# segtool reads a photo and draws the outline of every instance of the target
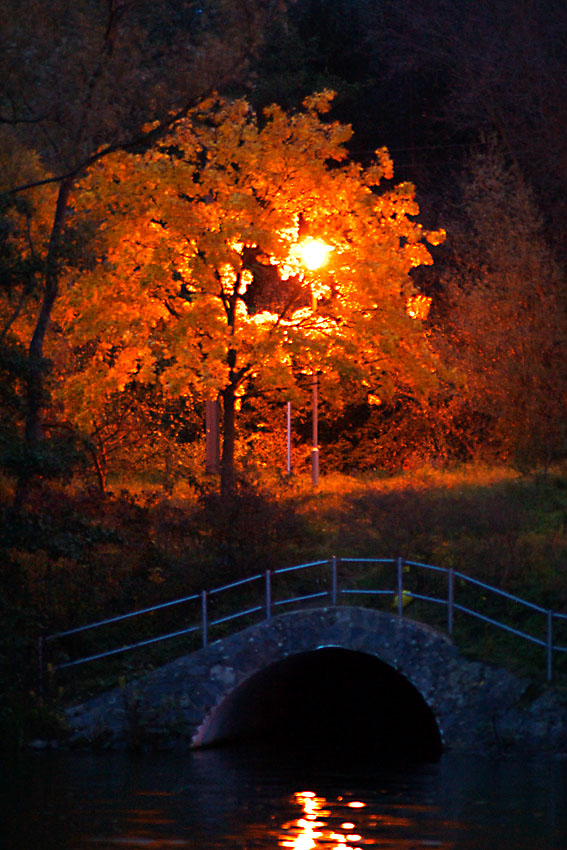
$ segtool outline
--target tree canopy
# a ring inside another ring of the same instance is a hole
[[[18,196],[41,184],[57,187],[44,222],[48,236],[42,264],[37,276],[38,298],[33,329],[27,340],[25,431],[27,461],[21,467],[16,502],[22,502],[45,435],[42,419],[47,392],[44,345],[53,307],[58,297],[61,271],[65,269],[71,194],[76,199],[78,179],[95,163],[119,149],[148,147],[207,94],[242,80],[271,19],[285,10],[285,0],[210,0],[198,4],[190,0],[166,0],[158,5],[141,0],[126,4],[119,0],[70,2],[66,0],[26,0],[25,4],[10,2],[5,4],[0,49],[0,156],[14,142],[29,149],[49,173],[29,175],[16,171],[7,189]]]
[[[88,350],[89,355],[63,388],[67,406],[82,418],[101,405],[110,393],[123,391],[129,382],[158,382],[166,393],[202,399],[222,397],[224,412],[223,483],[231,487],[234,461],[234,414],[238,397],[252,391],[292,396],[299,376],[320,371],[325,389],[338,400],[346,393],[385,399],[395,393],[424,394],[435,382],[436,364],[419,319],[407,308],[416,293],[409,272],[415,266],[432,261],[424,241],[440,242],[443,233],[427,233],[412,219],[419,213],[411,184],[383,187],[393,176],[392,162],[384,148],[367,168],[347,160],[345,145],[351,134],[349,126],[322,120],[332,96],[327,92],[307,98],[303,111],[288,113],[273,105],[259,119],[244,99],[231,102],[218,99],[200,104],[160,145],[143,154],[117,153],[94,166],[82,182],[75,206],[76,217],[97,221],[102,238],[98,260],[78,277],[71,276],[54,315],[69,344]],[[305,234],[323,240],[330,247],[328,262],[315,272],[302,265],[299,247]]]
[[[430,346],[461,375],[430,403],[431,455],[441,450],[433,432],[452,428],[447,417],[452,410],[477,447],[496,446],[503,457],[515,452],[521,419],[532,434],[548,434],[551,458],[562,453],[564,282],[562,191],[564,178],[560,147],[561,87],[541,85],[559,75],[564,58],[548,2],[475,9],[417,0],[405,5],[346,0],[214,0],[153,3],[112,0],[25,0],[23,6],[9,0],[0,40],[0,143],[2,204],[0,242],[0,354],[7,411],[3,432],[13,458],[22,460],[22,495],[28,470],[40,471],[54,430],[79,428],[81,437],[113,433],[118,411],[122,435],[131,420],[158,434],[160,405],[189,412],[198,423],[202,401],[220,396],[228,413],[241,403],[251,425],[277,400],[296,399],[295,411],[306,410],[310,376],[320,372],[321,399],[335,443],[340,428],[360,447],[356,457],[372,466],[387,464],[389,438],[394,466],[411,443],[425,445],[423,398],[435,384],[440,368]],[[523,209],[499,208],[495,181],[475,200],[457,172],[472,141],[490,170],[489,130],[496,131],[503,163],[500,189],[506,191],[506,169],[532,191]],[[388,154],[373,155],[372,148],[385,142],[395,152],[396,174],[418,176],[420,220],[445,223],[452,232],[432,271],[418,223],[415,189],[408,183],[392,184]],[[333,249],[321,269],[305,269],[296,249],[309,236],[325,240]],[[501,317],[500,352],[514,352],[506,371],[484,318],[487,310]],[[332,103],[326,96],[298,105],[317,80],[340,91]],[[330,119],[341,115],[353,121],[356,133]],[[522,94],[512,70],[525,66]],[[417,315],[425,314],[432,295],[432,314],[425,327]],[[489,441],[475,433],[480,420],[490,432]],[[539,222],[528,239],[525,221]],[[537,41],[526,37],[530,28],[542,35]],[[506,345],[514,333],[523,344]]]

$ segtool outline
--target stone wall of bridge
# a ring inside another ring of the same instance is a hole
[[[530,682],[501,669],[463,658],[447,636],[425,625],[390,614],[362,608],[346,606],[295,611],[274,617],[172,662],[138,680],[68,710],[69,745],[102,748],[190,748],[222,742],[228,731],[236,729],[244,704],[248,712],[254,699],[262,703],[262,688],[275,687],[280,670],[288,675],[295,660],[330,647],[380,662],[380,671],[389,671],[395,678],[383,690],[383,700],[388,700],[393,682],[404,683],[407,695],[413,694],[436,728],[442,749],[485,751],[510,748],[567,750],[567,716],[555,693],[546,690],[530,701]],[[380,691],[375,691],[374,699],[380,702]]]

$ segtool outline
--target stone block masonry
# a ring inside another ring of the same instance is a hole
[[[446,635],[407,618],[364,608],[343,606],[300,610],[274,617],[178,659],[121,688],[116,689],[69,709],[66,715],[70,730],[68,746],[102,749],[188,749],[213,743],[221,735],[230,700],[255,676],[286,659],[326,647],[335,647],[373,657],[399,673],[418,693],[436,722],[443,749],[483,752],[510,750],[567,752],[567,710],[555,692],[549,690],[530,700],[530,682],[492,665],[465,659]]]

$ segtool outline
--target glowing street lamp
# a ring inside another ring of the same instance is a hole
[[[324,265],[332,248],[322,240],[308,237],[298,245],[298,253],[302,263],[310,271],[314,271]],[[313,424],[312,449],[312,483],[318,486],[319,476],[318,417],[318,374],[315,369],[313,376],[312,401],[312,420]],[[312,286],[311,290],[312,298],[312,308],[315,313],[317,303],[316,294]]]
[[[324,265],[332,248],[322,240],[308,237],[298,245],[298,253],[303,264],[308,270],[313,271]]]

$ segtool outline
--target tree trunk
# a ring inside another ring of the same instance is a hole
[[[106,480],[108,467],[106,453],[104,447],[102,444],[99,451],[94,445],[91,448],[91,456],[92,456],[100,492],[101,497],[106,496]]]
[[[236,399],[234,386],[232,383],[222,391],[223,401],[223,440],[221,466],[221,496],[228,496],[234,492],[235,478],[234,469],[235,447],[235,405]]]
[[[65,227],[65,220],[73,178],[68,178],[60,183],[46,261],[43,297],[40,310],[28,351],[28,360],[29,366],[27,380],[25,434],[27,455],[31,458],[37,445],[44,439],[41,414],[45,401],[45,366],[43,353],[46,333],[50,322],[52,309],[58,294],[60,249]],[[14,506],[19,509],[25,500],[34,472],[25,458],[23,466],[19,472],[14,501]]]

